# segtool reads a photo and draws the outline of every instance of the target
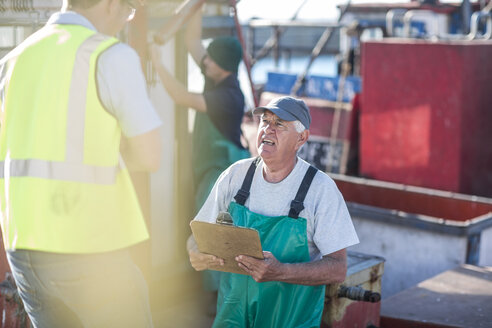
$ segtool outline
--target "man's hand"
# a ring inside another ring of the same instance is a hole
[[[198,252],[190,251],[189,254],[190,262],[192,266],[195,270],[200,271],[208,269],[210,269],[214,266],[219,266],[217,265],[223,266],[224,264],[224,260],[215,256]]]
[[[200,271],[204,270],[209,269],[213,266],[218,266],[216,265],[224,266],[224,260],[215,256],[207,254],[201,253],[199,251],[196,243],[192,235],[187,241],[187,247],[191,265],[196,271]]]
[[[243,255],[238,255],[235,259],[238,263],[239,267],[246,271],[256,282],[260,282],[273,281],[278,280],[282,272],[282,264],[274,256],[271,252],[263,251],[264,259],[260,260],[249,256]]]
[[[164,67],[163,63],[162,62],[162,57],[160,47],[154,44],[150,46],[151,58],[153,65],[156,69],[160,69]]]

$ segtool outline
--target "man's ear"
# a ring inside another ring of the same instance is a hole
[[[297,145],[296,149],[300,149],[300,147],[308,140],[310,133],[307,129],[300,133],[299,132],[298,138]]]

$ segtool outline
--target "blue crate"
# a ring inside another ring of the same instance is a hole
[[[298,91],[297,96],[302,96],[307,97],[324,99],[332,101],[336,101],[337,97],[339,81],[339,77],[329,77],[312,75],[306,77],[306,81],[302,88]],[[266,85],[264,90],[270,92],[285,94],[289,94],[298,76],[294,74],[288,74],[273,72],[269,72]],[[343,102],[350,102],[356,94],[361,91],[361,78],[350,76],[346,78],[343,93]]]

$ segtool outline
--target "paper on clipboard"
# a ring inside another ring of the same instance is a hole
[[[240,268],[234,258],[239,255],[246,255],[260,259],[264,259],[258,231],[254,229],[220,224],[216,224],[198,221],[192,221],[190,224],[193,235],[201,253],[205,253],[214,255],[220,258],[224,259],[224,266],[214,266],[209,268],[213,270],[229,272],[233,273],[248,274]]]

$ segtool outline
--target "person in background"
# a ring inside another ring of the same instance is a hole
[[[217,181],[204,205],[194,220],[213,223],[220,211],[228,211],[232,217],[234,225],[257,229],[262,243],[264,260],[242,255],[236,257],[237,264],[247,274],[224,273],[221,278],[218,298],[217,313],[213,327],[320,327],[326,284],[343,282],[346,274],[346,248],[357,243],[358,239],[345,203],[333,180],[326,174],[319,171],[297,156],[298,149],[308,140],[311,120],[309,109],[302,100],[290,97],[280,97],[273,100],[265,106],[256,108],[253,113],[261,115],[257,137],[258,157],[238,161],[228,168]],[[213,265],[223,265],[223,259],[199,252],[195,241],[191,235],[187,246],[191,264],[197,270],[204,270]]]
[[[176,104],[196,110],[193,134],[193,147],[192,158],[193,178],[195,190],[195,213],[200,209],[221,172],[237,160],[250,157],[249,152],[241,145],[241,125],[244,113],[245,101],[237,76],[238,67],[242,57],[242,48],[238,40],[234,37],[218,37],[212,40],[206,49],[202,45],[201,35],[202,10],[200,8],[191,18],[188,24],[185,35],[187,48],[195,62],[200,66],[205,80],[205,85],[202,93],[191,92],[170,73],[162,63],[161,55],[156,45],[152,49],[152,61],[163,85]],[[207,291],[217,291],[220,272],[205,272],[204,277],[204,286]]]
[[[64,0],[61,11],[52,15],[45,26],[29,37],[0,61],[0,100],[2,110],[0,120],[0,192],[2,233],[9,263],[20,295],[33,327],[153,327],[147,285],[141,272],[130,256],[130,247],[148,239],[149,235],[128,171],[156,171],[160,165],[161,145],[159,129],[162,124],[149,99],[138,55],[127,45],[121,43],[114,37],[133,16],[140,4],[129,0]]]

